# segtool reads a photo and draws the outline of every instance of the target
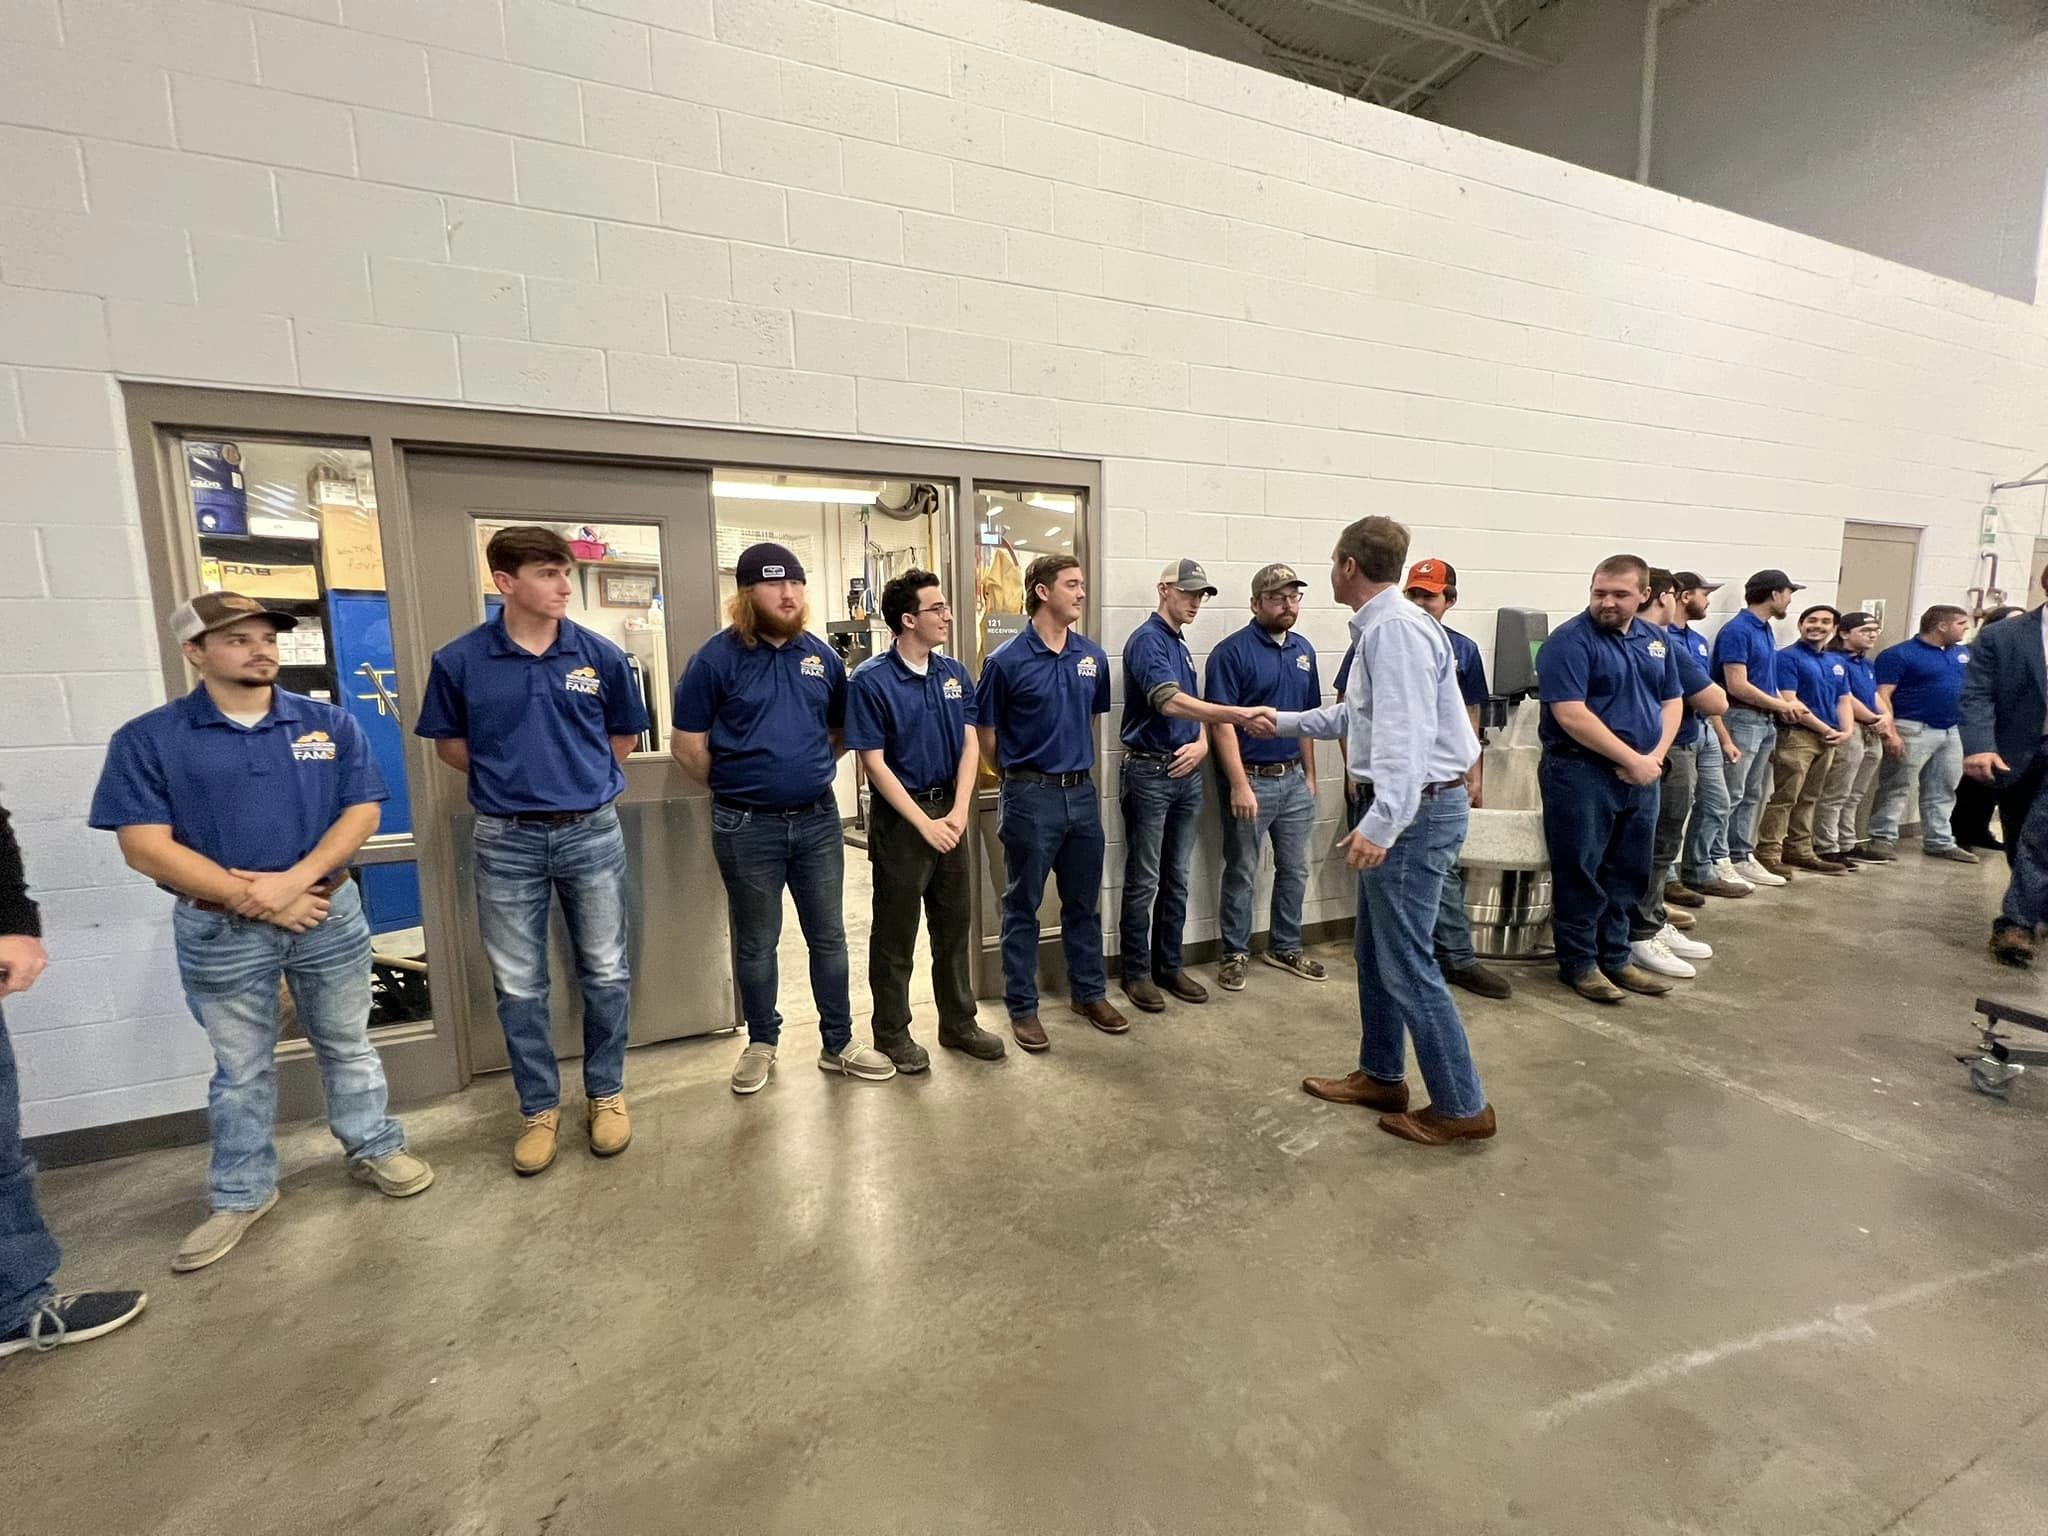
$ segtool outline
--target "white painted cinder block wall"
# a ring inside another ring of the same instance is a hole
[[[1964,588],[1985,486],[2048,455],[2048,331],[2036,309],[1018,0],[436,0],[13,0],[0,13],[0,787],[24,836],[56,963],[11,1013],[32,1134],[200,1105],[208,1053],[176,994],[164,896],[132,880],[82,817],[106,736],[161,694],[115,380],[163,379],[1058,451],[1106,460],[1105,576],[1097,620],[1113,649],[1144,615],[1160,560],[1195,553],[1229,591],[1193,634],[1202,651],[1234,623],[1250,572],[1276,557],[1319,571],[1344,521],[1386,511],[1464,572],[1463,622],[1488,650],[1496,605],[1574,609],[1592,563],[1617,548],[1735,578],[1771,563],[1829,593],[1845,517],[1924,525],[1923,601]],[[1193,935],[1214,934],[1214,827],[1198,873]],[[1344,617],[1318,595],[1305,626],[1333,666]],[[1312,887],[1311,918],[1348,913],[1346,881],[1327,868]]]

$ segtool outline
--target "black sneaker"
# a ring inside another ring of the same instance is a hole
[[[102,1291],[53,1295],[20,1327],[0,1337],[0,1357],[31,1350],[45,1352],[63,1345],[83,1343],[115,1331],[140,1316],[147,1303],[146,1293],[135,1291]]]

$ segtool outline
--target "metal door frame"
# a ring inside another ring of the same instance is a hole
[[[153,607],[160,613],[200,591],[197,542],[182,516],[184,475],[176,440],[183,436],[258,437],[369,448],[377,491],[396,658],[403,677],[424,678],[430,657],[420,622],[421,591],[415,566],[416,529],[406,474],[407,451],[655,465],[669,468],[782,470],[952,484],[955,492],[949,575],[956,585],[972,579],[976,556],[973,505],[977,482],[1073,489],[1085,497],[1076,524],[1076,550],[1093,593],[1104,592],[1099,518],[1103,516],[1102,467],[1098,460],[900,442],[851,440],[722,428],[122,380],[121,384]],[[471,1081],[466,1009],[458,991],[434,997],[435,1018],[378,1035],[395,1097],[403,1102],[454,1091]],[[411,838],[374,839],[360,862],[418,860],[430,972],[457,976],[462,964],[452,937],[463,915],[447,850],[432,868],[417,831]],[[318,1113],[321,1091],[309,1048],[295,1040],[279,1048],[280,1115],[289,1118]],[[428,742],[406,735],[408,783],[433,800],[439,769]],[[172,697],[192,686],[181,650],[156,624],[162,674]],[[976,862],[972,932],[982,931],[981,878]],[[1097,758],[1101,761],[1104,725],[1097,721]]]

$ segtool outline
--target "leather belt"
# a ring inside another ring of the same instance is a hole
[[[1038,784],[1059,788],[1075,787],[1090,781],[1090,772],[1084,771],[1051,774],[1028,768],[1017,767],[1004,770],[1004,778],[1018,782]]]
[[[1251,777],[1266,778],[1279,778],[1301,770],[1302,764],[1299,758],[1285,762],[1266,764],[1244,764],[1245,770]]]
[[[1466,780],[1461,777],[1425,785],[1420,792],[1421,798],[1428,799],[1450,790],[1465,787]],[[1348,782],[1355,792],[1376,793],[1373,781],[1353,778]]]
[[[231,908],[217,902],[195,898],[177,893],[181,903],[201,912],[218,915],[235,916]],[[344,872],[326,878],[308,887],[307,894],[324,897],[331,895],[349,878]]]
[[[1126,749],[1125,756],[1128,760],[1169,763],[1173,761],[1175,754],[1141,749]]]
[[[792,818],[813,813],[829,806],[836,812],[836,800],[828,793],[811,802],[791,807],[765,807],[746,804],[721,797],[714,797],[713,803],[716,808],[739,814],[764,817]]]
[[[906,789],[906,793],[913,801],[948,799],[952,797],[955,787],[951,782],[922,789]]]

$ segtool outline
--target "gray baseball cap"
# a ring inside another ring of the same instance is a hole
[[[1160,573],[1159,582],[1171,586],[1184,593],[1200,593],[1207,596],[1216,596],[1219,590],[1210,582],[1202,565],[1192,558],[1182,558],[1168,563]]]

